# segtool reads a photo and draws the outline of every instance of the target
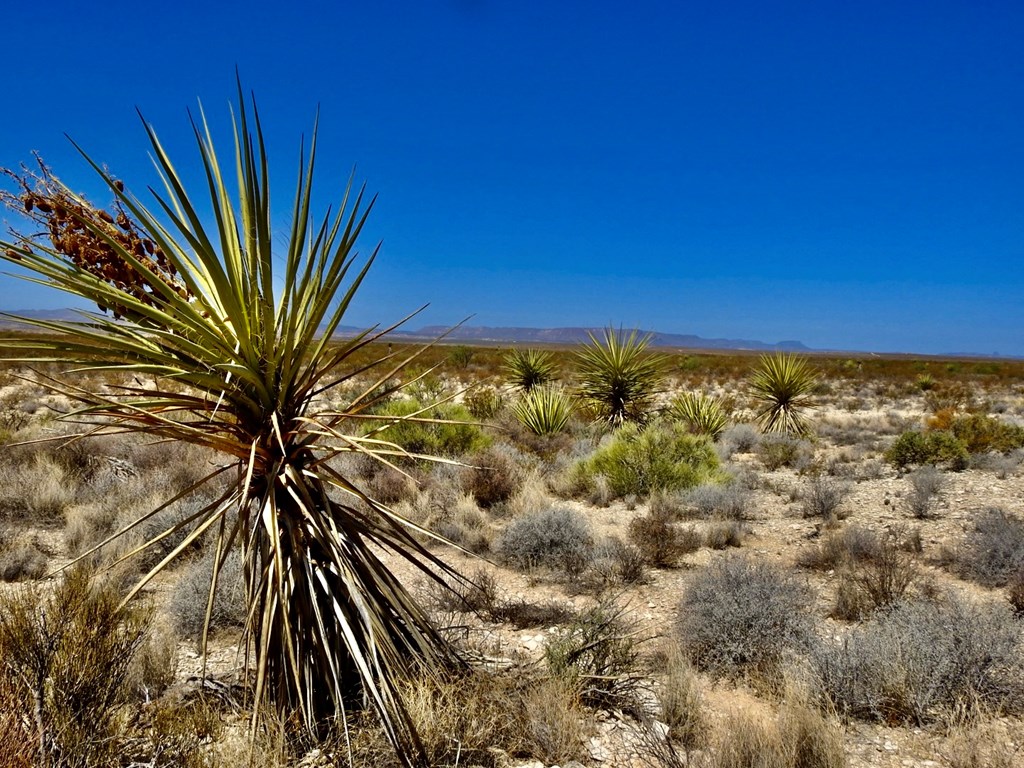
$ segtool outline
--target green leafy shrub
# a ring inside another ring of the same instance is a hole
[[[415,399],[393,400],[384,405],[377,414],[385,424],[390,419],[396,420],[379,433],[379,438],[395,445],[410,455],[457,457],[484,447],[488,441],[479,427],[471,423],[473,417],[465,407],[450,402],[429,407]]]
[[[882,722],[922,724],[978,707],[996,711],[1019,712],[1024,704],[1024,665],[1021,658],[1022,626],[1005,603],[975,603],[950,594],[936,600],[921,599],[898,603],[856,628],[844,640],[826,643],[814,653],[814,664],[826,695],[841,714]]]
[[[557,370],[552,353],[543,350],[514,348],[505,356],[503,367],[512,385],[525,392],[529,392],[536,387],[548,384],[553,380]]]
[[[758,368],[752,374],[749,386],[751,395],[759,404],[757,416],[763,430],[768,433],[775,432],[805,434],[810,429],[804,411],[815,407],[813,395],[818,384],[817,374],[811,369],[806,359],[783,353],[777,353],[761,357]]]
[[[768,679],[775,679],[787,654],[805,651],[811,646],[814,635],[810,611],[811,597],[808,586],[793,575],[773,565],[741,556],[732,556],[717,561],[698,573],[687,588],[680,604],[677,631],[681,644],[697,667],[717,677],[732,677],[749,674]]]
[[[724,430],[727,423],[727,417],[719,401],[713,397],[699,392],[684,392],[673,399],[669,409],[671,417],[683,423],[695,434],[706,436],[713,440],[717,440]]]
[[[561,388],[550,386],[535,386],[522,394],[513,405],[513,412],[520,424],[533,434],[543,436],[561,433],[565,430],[572,415],[574,408],[572,397]]]
[[[935,464],[947,464],[951,470],[960,470],[967,467],[968,453],[965,445],[949,432],[942,430],[928,431],[924,432],[911,430],[900,435],[885,453],[885,459],[898,469],[904,469],[912,465]]]
[[[581,573],[593,558],[594,540],[589,522],[580,514],[570,509],[555,507],[525,515],[512,521],[495,542],[494,549],[503,561],[517,568],[526,569],[541,567],[556,570],[563,570],[571,575]]]
[[[647,419],[664,378],[665,356],[646,352],[651,336],[638,337],[638,331],[633,331],[628,334],[608,328],[600,341],[590,333],[590,341],[576,354],[576,360],[579,394],[600,419],[617,426],[627,422],[642,422]]]
[[[950,429],[954,437],[964,445],[969,454],[981,454],[993,452],[1005,454],[1024,446],[1024,427],[1008,424],[993,417],[982,414],[969,414],[955,418]]]
[[[500,411],[504,404],[501,394],[493,387],[484,385],[474,388],[465,394],[463,401],[471,416],[477,419],[488,419],[493,417]]]
[[[718,470],[718,458],[707,438],[692,435],[681,425],[670,422],[655,422],[643,428],[635,424],[627,424],[616,430],[610,442],[600,448],[583,465],[584,474],[604,477],[613,496],[621,498],[630,495],[646,497],[655,492],[684,490],[716,478]]]

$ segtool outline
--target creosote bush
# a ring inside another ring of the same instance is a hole
[[[929,464],[943,464],[956,471],[967,468],[968,454],[966,446],[948,431],[907,431],[900,435],[885,453],[885,458],[895,467],[902,470],[910,466]]]
[[[707,439],[691,435],[682,425],[660,421],[644,427],[628,423],[614,432],[610,441],[579,465],[579,470],[590,482],[596,475],[604,478],[612,495],[618,498],[634,495],[642,499],[655,492],[684,490],[716,478],[718,470],[718,458]]]
[[[394,444],[403,451],[413,456],[433,456],[456,457],[481,449],[489,442],[479,427],[472,423],[472,416],[464,406],[448,403],[431,407],[415,399],[389,401],[377,413],[385,423],[393,419],[393,423],[379,433],[379,438]],[[374,429],[381,428],[375,424]]]
[[[721,558],[698,573],[687,588],[680,604],[677,630],[681,645],[697,667],[717,677],[734,677],[748,675],[766,682],[777,681],[783,661],[788,655],[805,651],[810,647],[814,636],[809,606],[811,598],[809,589],[803,581],[776,566],[743,556]]]

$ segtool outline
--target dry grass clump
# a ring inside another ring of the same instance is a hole
[[[842,730],[836,723],[823,717],[819,712],[802,703],[786,703],[775,718],[765,712],[748,709],[734,711],[719,730],[716,740],[713,763],[714,768],[843,768],[847,763],[843,746]]]
[[[747,532],[746,526],[742,521],[726,519],[716,519],[709,522],[704,531],[704,544],[711,549],[718,550],[741,547]]]
[[[661,710],[661,719],[670,728],[669,737],[687,751],[703,748],[707,742],[708,719],[696,674],[687,656],[677,644],[672,644],[666,655],[665,675],[657,692]]]
[[[1024,748],[1024,740],[1019,730],[1016,734],[1004,723],[974,717],[967,718],[966,722],[955,724],[940,757],[948,768],[1014,768],[1020,764],[1021,753]]]
[[[507,502],[518,492],[526,477],[525,459],[513,446],[506,444],[497,444],[467,459],[473,465],[465,471],[464,487],[482,509],[490,509]]]
[[[707,518],[717,517],[722,519],[743,520],[749,518],[750,493],[748,489],[738,482],[728,483],[707,483],[697,486],[686,493],[685,498],[686,505],[695,510],[700,517]]]
[[[761,439],[756,448],[757,455],[767,471],[774,471],[785,467],[799,469],[808,467],[813,459],[813,446],[806,440],[787,434],[765,434]]]
[[[47,572],[48,556],[41,546],[38,536],[26,532],[0,531],[0,581],[11,582],[39,579]]]
[[[716,677],[749,676],[769,683],[778,679],[783,663],[790,655],[806,651],[812,644],[814,636],[813,621],[809,611],[811,596],[808,586],[792,574],[772,564],[736,554],[719,560],[698,573],[687,588],[680,604],[677,631],[681,645],[696,666]]]
[[[903,531],[896,529],[882,536],[876,536],[873,544],[865,537],[860,543],[859,557],[850,557],[841,572],[835,605],[831,614],[834,618],[846,620],[858,620],[870,612],[893,604],[903,599],[920,578],[920,572],[914,554],[908,551]]]
[[[907,504],[912,515],[918,519],[931,518],[945,484],[945,475],[936,466],[926,465],[915,470],[908,475],[910,486],[910,491],[907,497]]]
[[[822,571],[834,569],[847,565],[867,562],[876,559],[879,555],[882,542],[874,532],[856,525],[847,525],[840,529],[826,531],[817,545],[804,549],[798,557],[798,563],[803,567]]]

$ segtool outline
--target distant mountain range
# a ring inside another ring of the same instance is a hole
[[[449,341],[510,344],[523,343],[577,344],[588,341],[588,333],[600,338],[604,328],[572,327],[546,328],[467,326],[461,326],[453,331],[445,338]],[[788,340],[772,343],[754,340],[737,339],[705,338],[696,335],[665,333],[654,331],[640,331],[641,335],[650,333],[652,346],[695,349],[812,351],[805,344],[795,340]],[[54,310],[10,310],[9,314],[35,319],[54,321],[76,320],[81,318],[74,311],[67,309]],[[436,339],[450,329],[445,326],[431,325],[415,330],[400,330],[389,335],[396,339]],[[351,335],[364,329],[349,326],[339,328],[339,335]],[[14,322],[0,316],[0,326],[15,327]]]
[[[483,342],[574,344],[589,341],[589,334],[601,339],[604,328],[571,327],[547,328],[465,326],[456,329],[448,336],[447,340]],[[788,340],[771,343],[753,340],[736,339],[706,338],[690,334],[677,334],[652,331],[638,331],[642,335],[650,334],[652,346],[705,349],[811,351],[800,341]],[[395,335],[419,338],[435,338],[449,329],[443,326],[426,326],[416,331],[404,332]]]

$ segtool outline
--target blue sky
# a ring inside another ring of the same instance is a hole
[[[429,301],[422,323],[453,323],[472,313],[477,325],[623,325],[716,337],[801,341],[813,347],[890,351],[1024,354],[1024,4],[1012,2],[565,2],[535,3],[450,0],[369,3],[109,2],[99,5],[56,0],[46,5],[8,4],[0,14],[5,32],[4,119],[0,121],[0,166],[14,166],[39,150],[61,178],[103,204],[107,201],[63,135],[67,133],[138,191],[154,180],[136,108],[154,125],[181,169],[195,161],[187,114],[200,99],[216,130],[227,142],[235,66],[258,98],[274,160],[282,230],[286,227],[298,141],[321,108],[320,194],[324,204],[333,200],[351,169],[379,196],[362,248],[383,240],[382,252],[350,320],[354,325],[390,321]],[[0,309],[65,306],[67,299],[0,278]]]

